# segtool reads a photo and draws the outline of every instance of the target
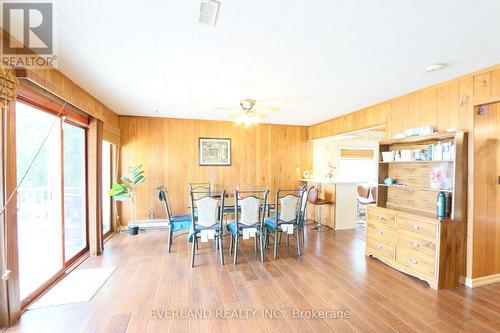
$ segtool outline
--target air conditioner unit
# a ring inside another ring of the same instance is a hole
[[[201,0],[199,22],[203,24],[211,26],[215,26],[219,10],[220,4],[220,2],[215,0]]]

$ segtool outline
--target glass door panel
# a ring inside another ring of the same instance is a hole
[[[29,168],[30,163],[34,159],[41,144],[50,131],[48,138],[19,189],[17,200],[18,205],[17,218],[20,291],[21,299],[25,299],[43,285],[63,268],[62,238],[61,175],[61,137],[60,132],[61,120],[50,114],[23,103],[16,103],[16,156],[17,178],[18,184]]]
[[[102,157],[102,191],[103,207],[102,211],[103,217],[103,234],[105,235],[111,231],[111,199],[108,194],[108,192],[111,187],[111,183],[112,179],[111,175],[112,171],[111,148],[111,143],[103,141],[102,152],[103,156]]]
[[[86,197],[85,130],[69,123],[65,122],[63,131],[64,161],[64,229],[65,251],[65,262],[70,260],[81,251],[87,248]]]

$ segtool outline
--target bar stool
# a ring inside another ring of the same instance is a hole
[[[322,199],[319,198],[319,192],[317,188],[312,188],[309,193],[308,200],[308,202],[312,204],[317,206],[317,226],[313,228],[314,230],[319,231],[323,230],[325,228],[321,223],[321,206],[331,204],[331,202],[326,200]]]
[[[368,185],[364,184],[358,184],[357,187],[357,200],[356,204],[357,216],[357,223],[359,224],[363,224],[366,220],[366,206],[373,203],[373,199],[371,198],[370,197],[370,188]],[[362,218],[362,213],[364,216],[364,218]]]

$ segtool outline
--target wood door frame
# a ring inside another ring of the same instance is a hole
[[[105,233],[103,229],[103,233],[102,237],[104,241],[108,240],[113,233],[114,233],[113,220],[113,200],[110,200],[109,207],[109,214],[110,230]],[[113,168],[115,163],[113,158],[114,152],[114,144],[110,142],[105,140],[103,140],[103,144],[105,142],[104,141],[108,142],[110,145],[110,152],[109,150],[110,158],[110,172],[109,174],[111,182],[115,181],[114,180],[114,173]],[[103,223],[103,227],[104,225],[104,220]]]
[[[7,266],[11,272],[7,281],[7,294],[9,325],[18,320],[21,314],[21,305],[19,285],[19,271],[17,241],[18,237],[17,228],[17,196],[13,195],[5,209],[4,217],[5,219],[5,228],[6,256]],[[15,101],[8,101],[7,106],[8,112],[4,112],[3,117],[3,159],[4,167],[2,176],[3,178],[3,189],[6,201],[12,194],[17,185],[16,168],[16,135],[15,128],[16,124]]]
[[[87,129],[89,128],[84,125],[67,118],[63,118],[61,122],[61,152],[62,156],[61,161],[63,197],[62,203],[63,229],[63,253],[64,269],[66,269],[81,258],[85,254],[89,252],[89,219],[88,190],[88,186],[87,167],[88,169],[87,156],[88,152],[87,147]],[[85,170],[84,174],[85,180],[85,221],[86,233],[85,238],[86,246],[72,257],[68,259],[66,258],[64,242],[65,231],[64,206],[64,134],[62,129],[66,123],[70,125],[84,130],[84,166]]]

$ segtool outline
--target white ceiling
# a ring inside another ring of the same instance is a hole
[[[222,0],[217,25],[209,28],[198,23],[200,0],[58,0],[57,5],[57,22],[59,57],[59,69],[119,114],[227,120],[230,112],[217,110],[213,108],[236,106],[241,98],[272,100],[266,103],[282,109],[265,122],[308,125],[332,118],[435,83],[495,64],[500,63],[500,0]],[[424,67],[435,62],[451,64],[445,70],[432,73],[425,72]]]

